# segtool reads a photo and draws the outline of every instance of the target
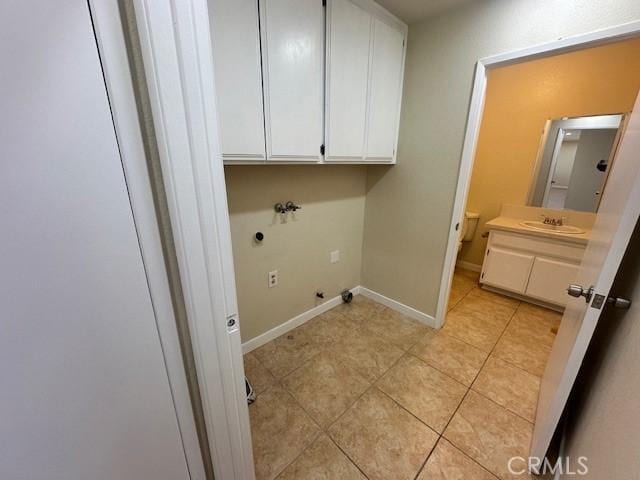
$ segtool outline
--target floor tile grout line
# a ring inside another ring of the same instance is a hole
[[[533,426],[533,422],[525,418],[521,415],[505,406],[498,403],[498,402],[484,394],[470,387],[470,390],[474,392],[476,394],[489,401],[495,405],[500,407],[510,413],[525,421]]]
[[[505,334],[508,327],[511,323],[517,312],[517,307],[516,309],[505,326],[498,340],[490,352],[486,359],[470,386],[468,390],[473,390],[477,394],[497,405],[512,413],[522,419],[533,425],[531,421],[525,418],[521,415],[505,406],[501,405],[497,402],[486,395],[480,392],[473,388],[480,374],[486,365],[488,361],[492,356],[494,352],[496,347]],[[514,365],[512,366],[526,373],[534,375],[529,372]],[[495,356],[496,359],[503,360],[499,357]],[[504,362],[510,365],[512,365],[508,362]]]
[[[297,455],[278,472],[274,478],[274,480],[277,480],[282,474],[288,468],[300,458],[318,439],[323,432],[322,430],[319,430],[313,438],[311,442]]]
[[[447,423],[443,430],[442,435],[444,438],[455,446],[453,442],[444,436],[448,428],[456,414],[457,414],[472,388],[480,373],[482,371],[500,339],[503,335],[515,315],[515,310],[507,323],[504,328],[498,340],[485,359],[482,365],[479,369],[470,385],[465,393],[465,394]],[[489,469],[483,466],[487,470],[493,475],[499,478],[498,474],[489,470]],[[480,465],[482,466],[479,462],[472,457],[468,455],[466,455]],[[462,452],[465,453],[462,449],[457,446],[455,447]]]
[[[378,375],[371,382],[367,379],[369,386],[330,424],[325,428],[321,427],[290,391],[282,385],[285,379],[324,352],[328,351],[345,337],[341,337],[326,345],[321,344],[319,352],[313,355],[293,370],[280,378],[276,376],[261,362],[262,366],[275,380],[273,384],[268,386],[261,394],[275,386],[279,385],[292,397],[294,401],[319,429],[312,441],[288,464],[276,475],[279,476],[314,444],[322,434],[326,435],[331,441],[366,478],[365,474],[351,457],[340,447],[329,433],[329,429],[334,425],[365,395],[374,388],[436,434],[437,438],[431,450],[418,470],[414,478],[418,477],[443,437],[454,445],[450,440],[444,437],[444,433],[471,391],[490,401],[497,406],[506,410],[531,424],[531,422],[517,413],[498,403],[475,389],[474,386],[479,376],[490,358],[496,358],[519,370],[539,378],[541,378],[497,356],[491,357],[523,302],[518,303],[491,349],[488,353],[480,349],[486,356],[481,366],[469,386],[452,377],[438,368],[414,354],[411,350],[425,338],[426,334],[421,336],[406,349],[399,347],[374,331],[366,328],[366,321],[371,318],[368,314],[364,322],[357,321],[359,326],[353,331],[359,332],[366,329],[368,333],[398,348],[402,353],[390,366]],[[441,433],[423,421],[378,386],[379,381],[406,356],[413,357],[459,384],[465,388],[465,393]],[[496,475],[474,459],[456,446],[463,455],[488,472]],[[458,304],[479,286],[473,286],[456,304]],[[335,312],[345,318],[351,318],[345,312]],[[478,348],[453,335],[455,339],[473,347]],[[373,314],[378,315],[380,310]]]
[[[375,383],[390,370],[396,365],[406,352],[403,351],[403,354],[387,369],[382,373],[372,382],[366,381],[370,384],[365,391],[360,395],[331,423],[324,429],[302,405],[291,391],[283,385],[280,386],[292,397],[294,401],[319,429],[319,432],[310,444],[306,447],[288,464],[281,470],[275,478],[283,473],[282,472],[292,464],[305,452],[306,452],[317,439],[320,434],[324,433],[356,467],[367,479],[368,477],[351,457],[338,445],[330,434],[329,429],[341,419],[353,406],[358,401],[370,390],[375,387]],[[280,382],[303,366],[301,365],[281,379],[278,379]],[[319,352],[307,361],[307,363],[323,352]],[[376,338],[380,338],[377,334]],[[381,390],[376,387],[377,390]]]
[[[370,479],[369,478],[366,474],[361,468],[362,467],[358,466],[354,459],[352,459],[350,455],[331,437],[327,432],[326,434],[327,436],[330,440],[345,456],[360,472],[366,479]]]
[[[441,433],[439,434],[437,439],[434,445],[416,473],[413,478],[416,480],[420,475],[424,469],[431,456],[432,456],[439,444],[441,439],[443,438]]]
[[[409,414],[430,430],[434,432],[438,437],[442,434],[433,427],[429,425],[423,420],[416,416],[416,415],[387,393],[382,390],[376,385],[374,385],[377,391],[381,393],[388,398],[403,410]]]
[[[327,430],[337,423],[365,394],[375,386],[376,382],[380,380],[383,376],[395,366],[404,355],[401,355],[391,366],[382,373],[376,377],[376,379],[370,383],[369,387],[353,402],[327,427]]]
[[[448,378],[456,382],[466,388],[470,388],[470,385],[467,385],[459,380],[455,378],[448,373],[442,370],[437,366],[411,352],[405,352],[409,355],[422,362],[426,365],[432,368]]]
[[[280,379],[275,375],[264,365],[263,366],[274,378],[281,388],[290,395],[294,402],[315,425],[318,429],[317,433],[310,443],[290,462],[280,470],[274,478],[275,480],[291,465],[307,451],[317,440],[320,435],[324,434],[347,456],[348,460],[356,466],[356,468],[364,474],[354,461],[334,442],[328,431],[329,428],[335,421],[324,429],[304,407],[290,390],[284,385],[283,380],[321,354],[330,348],[320,347],[320,351],[305,361],[295,369]],[[363,394],[358,397],[340,416],[350,409],[353,405],[373,384],[371,383]],[[277,385],[272,384],[261,393],[263,393]],[[337,342],[332,342],[331,347],[332,345]],[[256,393],[256,400],[258,396]],[[340,315],[344,315],[338,312]],[[365,475],[367,479],[369,478]]]

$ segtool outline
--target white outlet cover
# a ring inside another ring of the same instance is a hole
[[[275,270],[268,273],[268,288],[272,288],[278,285],[278,272],[279,271]]]
[[[331,263],[338,263],[340,260],[340,251],[338,250],[334,250],[336,251],[332,251],[330,255],[330,259]]]

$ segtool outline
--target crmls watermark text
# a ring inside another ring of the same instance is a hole
[[[560,457],[553,463],[546,458],[543,459],[535,457],[513,457],[508,460],[508,469],[511,474],[520,475],[527,473],[547,474],[580,475],[586,475],[589,470],[587,464],[589,458],[581,456],[576,459],[572,459],[569,457]]]

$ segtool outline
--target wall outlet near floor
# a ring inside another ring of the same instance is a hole
[[[275,270],[274,271],[270,271],[268,274],[268,288],[272,288],[278,285],[278,272],[279,271]]]
[[[340,260],[340,252],[339,250],[335,250],[330,253],[330,261],[333,265],[333,263],[338,263]]]

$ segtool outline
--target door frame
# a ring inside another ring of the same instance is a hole
[[[246,397],[230,229],[222,155],[220,147],[208,9],[207,0],[133,0],[160,161],[184,298],[215,478],[251,480],[255,478],[248,407]]]
[[[96,0],[87,0],[91,18],[114,127],[144,268],[168,379],[187,466],[191,480],[206,480],[205,468],[199,442],[183,360],[166,268],[147,161],[126,45],[119,2]]]
[[[476,64],[465,134],[451,219],[435,319],[437,329],[444,325],[447,304],[456,263],[458,230],[462,224],[470,183],[484,107],[488,77],[487,72],[491,69],[521,62],[550,56],[640,36],[640,20],[627,23],[591,32],[561,39],[505,53],[479,59]]]

